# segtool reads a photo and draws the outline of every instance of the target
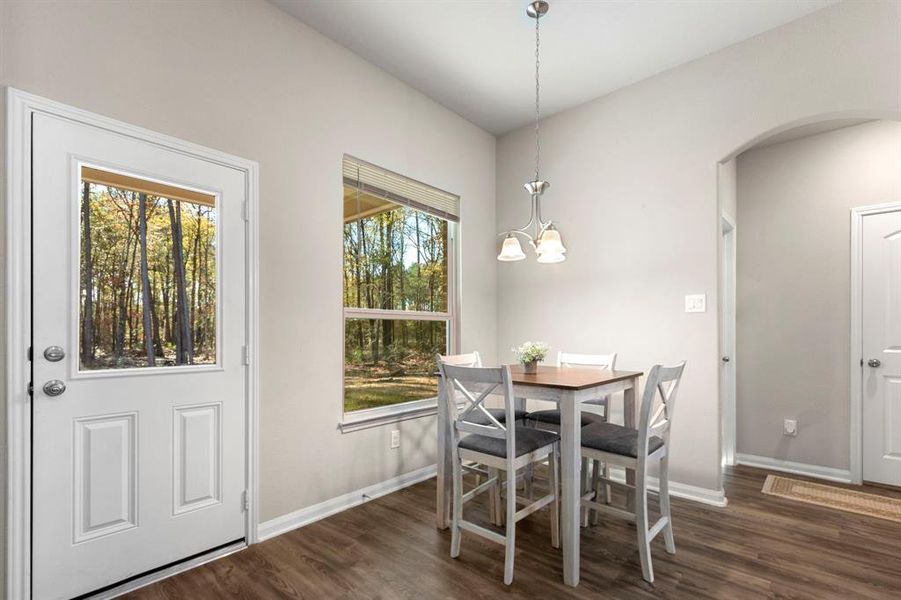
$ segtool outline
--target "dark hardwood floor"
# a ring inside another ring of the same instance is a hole
[[[582,533],[581,584],[576,589],[563,585],[561,554],[550,546],[548,514],[542,510],[518,524],[514,584],[503,586],[503,547],[464,533],[460,558],[449,558],[450,533],[434,528],[434,479],[368,503],[129,594],[132,599],[309,598],[419,599],[454,598],[469,600],[496,598],[787,598],[901,598],[901,523],[870,518],[763,495],[760,491],[767,472],[741,466],[727,472],[725,482],[730,506],[720,509],[674,498],[673,507],[677,553],[673,557],[664,552],[662,536],[651,544],[656,580],[653,586],[642,581],[633,525],[609,518]],[[897,490],[866,486],[864,490],[901,497]]]

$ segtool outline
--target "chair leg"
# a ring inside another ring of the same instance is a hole
[[[595,502],[601,502],[600,472],[601,468],[601,462],[595,459],[592,463],[592,478],[591,489],[595,492],[594,499]],[[595,510],[591,510],[591,517],[590,521],[592,526],[596,526],[599,521],[599,511]]]
[[[588,469],[589,461],[586,457],[582,457],[581,463],[580,480],[580,496],[585,494],[589,488],[590,475]],[[581,510],[581,525],[583,528],[588,526],[589,509],[582,507]]]
[[[666,550],[669,554],[675,554],[675,550],[674,537],[672,523],[670,495],[669,497],[668,467],[669,457],[667,455],[662,458],[659,473],[659,499],[661,512],[662,516],[667,518],[667,524],[663,530]]]
[[[524,472],[524,497],[532,500],[533,494],[533,476],[534,470],[532,464],[530,464],[525,467]]]
[[[653,571],[651,563],[650,545],[648,537],[649,530],[648,523],[647,498],[647,487],[645,465],[640,465],[636,473],[635,492],[635,504],[636,526],[638,546],[643,577],[648,583],[653,583]]]
[[[493,468],[489,468],[489,477],[497,479],[495,484],[490,492],[490,503],[489,508],[491,521],[495,526],[503,526],[503,506],[501,498],[501,489],[500,470]]]
[[[452,519],[452,537],[450,554],[452,558],[458,558],[460,551],[461,535],[460,522],[462,519],[463,489],[462,474],[462,465],[458,453],[454,449],[453,464],[453,496]]]
[[[610,485],[606,483],[603,483],[604,497],[604,503],[609,504],[611,503],[612,490]],[[604,462],[603,471],[603,478],[609,480],[610,476],[610,468],[608,464]]]
[[[550,506],[551,532],[552,546],[555,548],[560,548],[560,511],[559,500],[560,496],[559,479],[559,444],[555,444],[549,462],[549,493],[553,494],[554,498]]]
[[[510,467],[507,472],[506,522],[505,558],[504,581],[505,585],[510,585],[513,581],[515,546],[515,532],[516,524],[514,515],[516,511],[516,471]]]

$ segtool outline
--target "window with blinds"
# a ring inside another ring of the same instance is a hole
[[[346,155],[343,162],[344,255],[343,263],[345,339],[344,409],[346,413],[432,398],[437,394],[434,355],[451,351],[456,310],[454,306],[452,232],[459,218],[459,197],[415,180]]]

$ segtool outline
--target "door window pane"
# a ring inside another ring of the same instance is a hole
[[[344,408],[346,412],[435,397],[437,393],[435,354],[447,352],[448,321],[345,318],[345,359]]]
[[[213,195],[83,166],[79,190],[80,224],[79,368],[83,371],[129,368],[216,364],[217,298],[217,219],[215,199]]]

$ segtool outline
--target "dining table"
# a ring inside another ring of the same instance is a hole
[[[566,584],[575,586],[579,584],[581,488],[581,407],[584,402],[598,399],[622,392],[623,412],[623,425],[634,429],[636,425],[636,392],[642,372],[632,371],[591,369],[580,367],[539,366],[536,372],[526,372],[521,365],[510,365],[516,409],[527,410],[527,401],[532,400],[550,401],[557,404],[561,413],[560,437],[561,450],[561,544],[563,559],[563,579]],[[450,508],[452,492],[452,435],[442,382],[439,378],[437,421],[437,500],[436,519],[438,529],[446,529],[450,523]],[[634,473],[627,472],[627,481],[634,481]]]

